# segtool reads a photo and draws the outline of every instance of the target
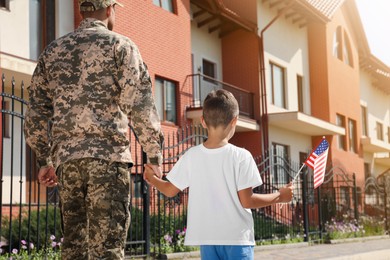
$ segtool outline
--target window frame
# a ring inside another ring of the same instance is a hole
[[[338,148],[345,151],[347,150],[346,143],[346,136],[344,135],[338,135]],[[336,114],[336,125],[341,127],[345,128],[346,120],[345,121],[345,116],[340,114]]]
[[[349,147],[349,151],[356,153],[358,152],[357,149],[357,136],[356,121],[352,119],[348,119],[348,137]]]
[[[290,149],[289,145],[274,142],[272,143],[273,159],[273,165],[274,163],[273,172],[273,180],[275,185],[279,187],[284,185],[288,183],[289,181],[289,175],[283,168],[287,167],[289,167]],[[278,151],[282,150],[282,154],[283,158],[278,157],[281,155]],[[279,173],[283,173],[283,175],[281,174]],[[282,168],[281,170],[280,167],[282,167]]]
[[[173,0],[165,0],[169,2],[170,6],[171,9],[167,8],[164,4],[163,0],[154,0],[152,1],[155,6],[162,8],[162,9],[171,13],[175,14],[177,13],[176,8],[176,2]]]
[[[9,0],[0,0],[0,9],[4,9],[9,10]]]
[[[158,76],[156,76],[155,79],[155,91],[154,96],[156,100],[156,107],[159,114],[160,120],[163,122],[167,122],[175,124],[177,124],[178,119],[177,106],[178,108],[177,96],[178,98],[177,91],[177,86],[178,86],[177,82]],[[174,113],[173,117],[175,118],[172,122],[168,117],[167,102],[167,96],[166,94],[168,85],[166,84],[171,83],[171,85],[169,85],[174,87],[174,102],[173,104],[174,108],[168,111],[170,111]],[[158,81],[162,82],[162,91],[158,92],[157,88],[161,85],[157,84]],[[162,101],[157,95],[157,93],[161,93],[162,94],[161,99],[162,97]],[[158,107],[159,102],[161,102],[162,106],[163,107]]]
[[[202,60],[202,74],[206,76],[208,76],[203,78],[203,79],[215,83],[215,81],[214,80],[217,80],[217,65],[216,63],[204,58]],[[212,68],[212,73],[209,73],[208,68]],[[213,78],[211,79],[209,78]]]
[[[383,124],[377,121],[376,124],[376,126],[377,140],[384,141],[384,137]]]
[[[367,117],[367,107],[363,106],[361,106],[361,112],[362,128],[362,135],[365,136],[369,136],[368,132]]]
[[[303,80],[303,76],[299,75],[297,75],[297,85],[298,103],[298,111],[303,113],[304,111],[304,97]]]
[[[271,103],[276,106],[282,108],[287,109],[286,84],[286,68],[270,61],[271,84],[271,99],[272,97]],[[275,72],[274,68],[277,68],[281,70],[281,77],[282,75],[281,82],[282,86],[278,86],[278,90],[280,90],[280,95],[282,99],[281,102],[283,104],[276,104],[275,97],[276,88],[275,87]]]

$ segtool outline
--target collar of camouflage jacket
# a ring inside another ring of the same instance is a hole
[[[97,19],[93,18],[86,18],[82,20],[79,26],[79,29],[82,29],[94,27],[103,27],[107,28],[107,25],[103,22]]]

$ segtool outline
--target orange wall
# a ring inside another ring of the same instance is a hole
[[[357,135],[357,143],[358,153],[339,150],[336,135],[331,142],[331,148],[329,158],[333,162],[333,166],[340,166],[346,170],[348,174],[356,173],[356,176],[359,183],[363,183],[364,179],[364,162],[361,156],[360,145],[361,128],[360,113],[359,72],[357,45],[353,40],[356,37],[352,37],[353,31],[348,25],[345,15],[345,11],[342,7],[334,16],[331,22],[326,25],[322,24],[313,24],[308,27],[309,37],[310,71],[312,115],[335,124],[336,124],[336,113],[340,114],[346,117],[346,134],[348,137],[348,119],[352,119],[356,121]],[[346,64],[341,60],[333,56],[333,39],[337,26],[341,26],[348,36],[351,44],[353,63],[353,67]],[[317,139],[313,138],[313,146],[315,141]],[[350,146],[347,140],[347,148]]]

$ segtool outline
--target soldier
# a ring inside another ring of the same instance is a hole
[[[132,164],[128,131],[129,117],[133,127],[153,169],[161,176],[161,168],[162,156],[160,148],[163,138],[160,127],[160,122],[152,95],[151,80],[147,69],[135,44],[125,36],[112,32],[115,22],[116,6],[123,6],[115,0],[79,0],[80,11],[83,19],[76,30],[52,42],[40,56],[29,89],[30,100],[25,117],[25,134],[27,142],[35,152],[40,169],[38,176],[39,182],[48,187],[58,186],[60,197],[64,239],[62,249],[62,259],[124,259],[124,249],[130,221],[129,205],[130,197],[130,176],[129,168]]]

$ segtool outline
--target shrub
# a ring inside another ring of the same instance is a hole
[[[58,237],[62,237],[60,211],[58,207],[54,206],[48,206],[38,210],[31,211],[31,213],[23,212],[21,221],[18,219],[12,219],[10,228],[10,220],[6,219],[2,221],[2,236],[8,239],[10,237],[11,239],[8,246],[15,249],[20,250],[23,246],[21,242],[23,239],[28,244],[32,243],[36,246],[38,250],[44,247],[50,246],[51,242],[50,238],[50,234],[53,234]]]

